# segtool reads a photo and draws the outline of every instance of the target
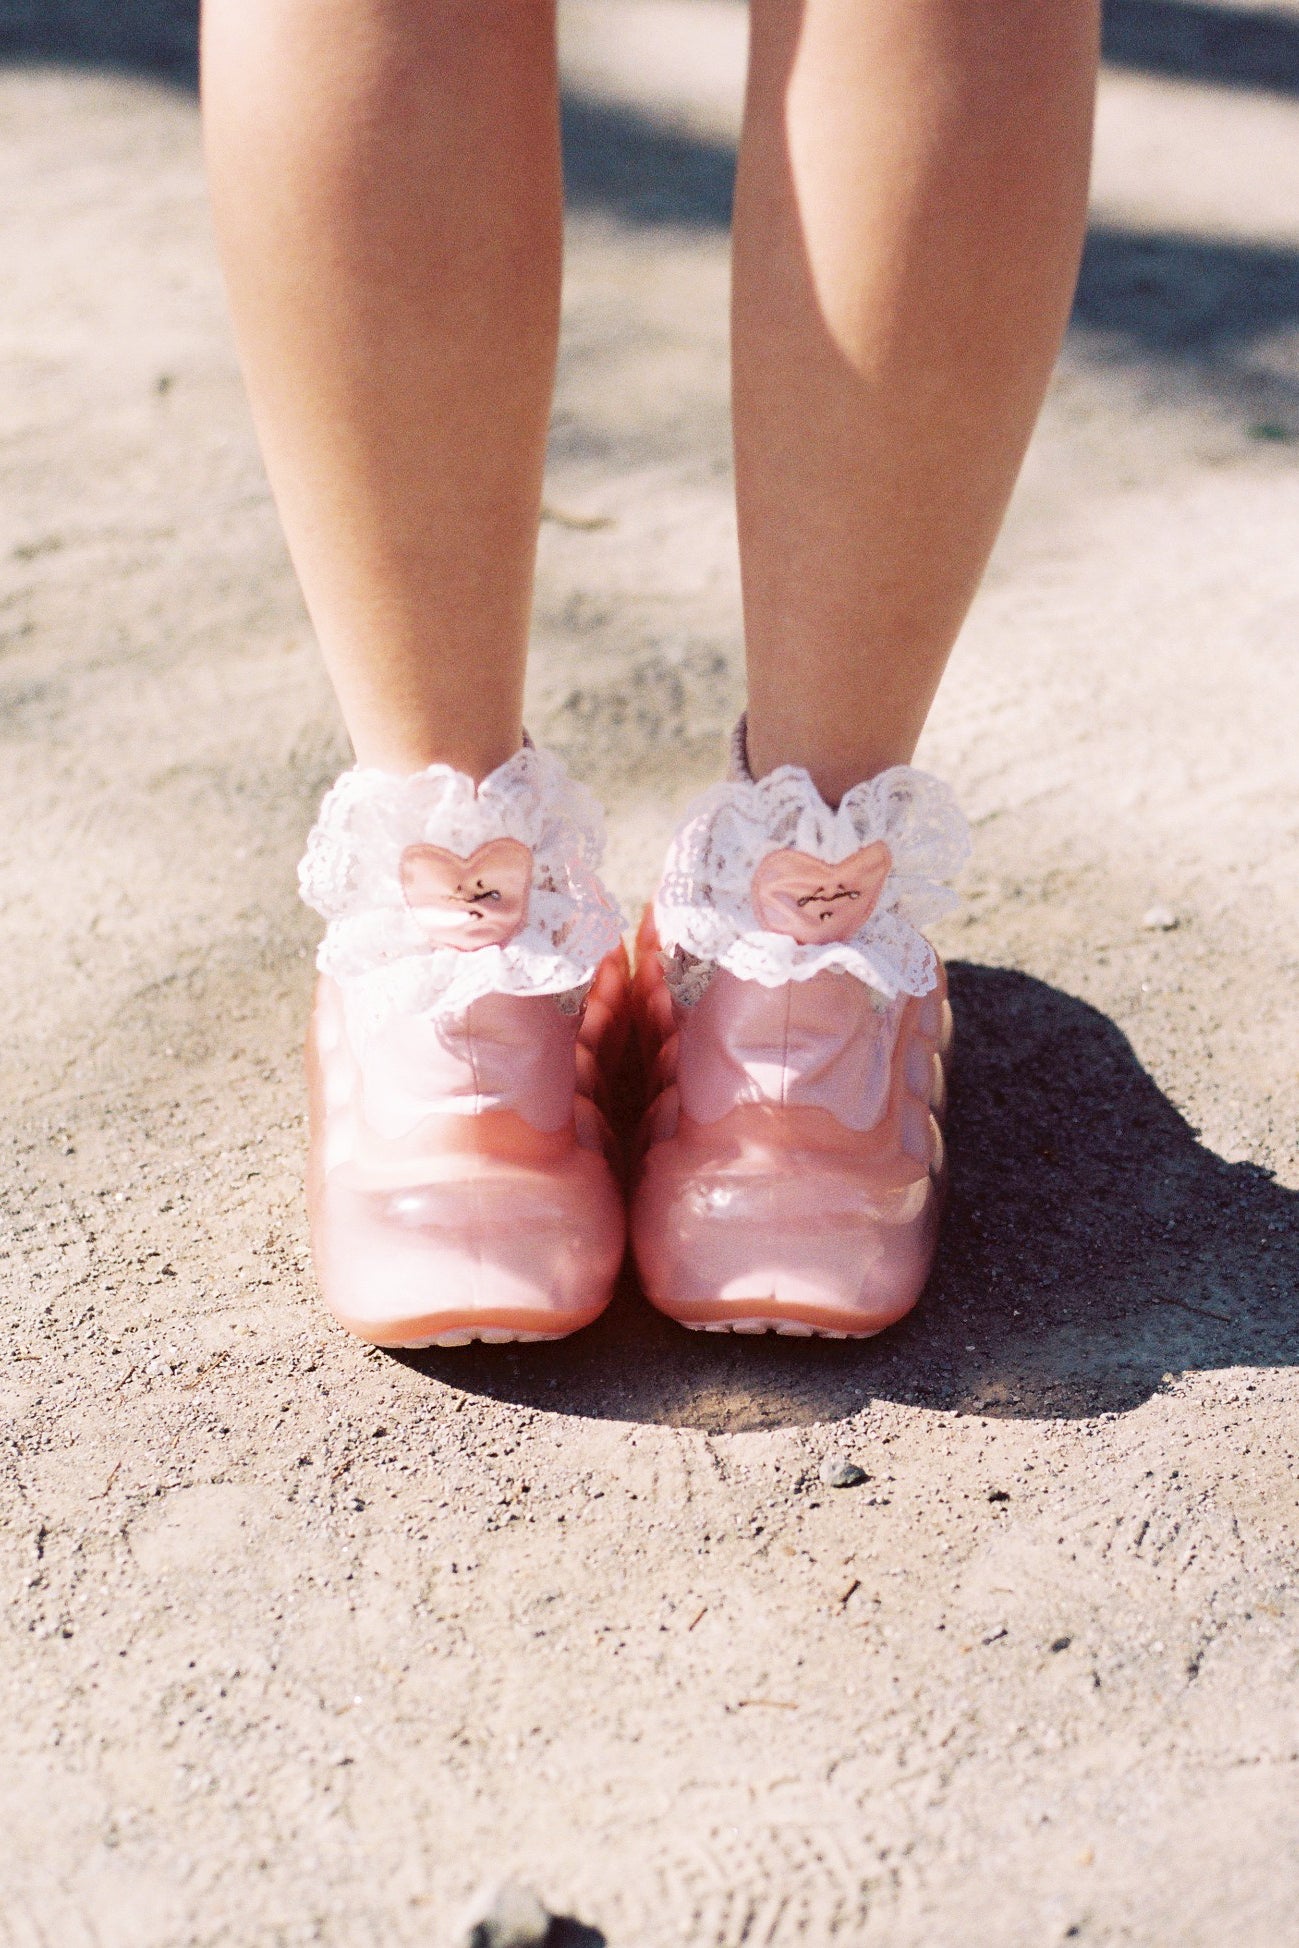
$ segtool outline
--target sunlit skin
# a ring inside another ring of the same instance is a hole
[[[441,760],[480,778],[518,750],[541,486],[558,336],[562,206],[553,0],[205,0],[203,48],[205,136],[216,226],[243,368],[278,509],[312,620],[358,759],[400,774]]]
[[[734,417],[753,770],[803,763],[827,797],[911,754],[1005,510],[1063,330],[1083,231],[1098,32],[1096,0],[753,0],[751,58],[734,230]],[[203,88],[213,206],[241,358],[288,545],[358,759],[404,773],[443,760],[480,778],[518,749],[537,522],[558,335],[562,204],[552,0],[206,0]]]
[[[1099,31],[1095,0],[751,0],[752,52],[735,209],[733,326],[735,451],[749,685],[749,758],[756,775],[790,761],[807,767],[827,800],[891,764],[909,760],[1000,525],[1066,324],[1084,228]]]

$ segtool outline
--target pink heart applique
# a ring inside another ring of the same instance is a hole
[[[504,944],[518,932],[526,920],[534,859],[529,848],[515,839],[501,838],[486,842],[465,858],[432,844],[413,844],[404,850],[399,861],[399,876],[406,905],[420,924],[431,945],[468,951],[483,946]]]
[[[756,870],[751,887],[751,903],[762,927],[809,945],[845,940],[859,930],[874,910],[892,866],[892,856],[885,842],[876,841],[833,865],[800,851],[788,848],[766,855]]]

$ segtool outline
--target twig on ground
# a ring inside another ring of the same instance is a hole
[[[1229,1316],[1207,1308],[1196,1307],[1181,1299],[1170,1297],[1158,1297],[1155,1302],[1162,1305],[1176,1307],[1198,1317],[1208,1318],[1221,1323],[1234,1325],[1238,1322]]]
[[[223,1348],[217,1351],[211,1360],[201,1367],[193,1379],[182,1386],[181,1391],[188,1392],[194,1391],[206,1376],[227,1357],[228,1349]]]

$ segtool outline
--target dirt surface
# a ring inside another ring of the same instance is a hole
[[[1299,14],[1127,0],[1109,15],[1095,217],[1073,331],[1006,533],[921,752],[958,789],[977,827],[966,912],[945,928],[959,1025],[952,1205],[936,1279],[910,1322],[865,1347],[699,1338],[659,1322],[628,1284],[602,1324],[563,1346],[394,1357],[364,1352],[330,1325],[313,1294],[303,1222],[300,1061],[316,925],[293,898],[302,835],[346,753],[270,509],[232,355],[206,219],[184,9],[0,8],[0,432],[0,884],[8,1029],[3,1041],[0,1941],[15,1948],[441,1943],[476,1882],[513,1872],[611,1948],[1096,1943],[1277,1948],[1299,1941],[1299,1610],[1297,1518],[1299,719]],[[529,719],[607,797],[616,888],[636,907],[680,803],[713,774],[742,689],[726,407],[726,219],[743,19],[725,4],[600,0],[569,11],[571,248]],[[864,1485],[825,1489],[817,1468],[832,1449],[860,1462]]]

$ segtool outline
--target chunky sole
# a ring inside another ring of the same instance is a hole
[[[377,1340],[371,1335],[340,1318],[339,1322],[356,1336],[392,1350],[420,1351],[433,1348],[446,1349],[458,1348],[477,1343],[488,1345],[548,1343],[565,1338],[592,1321],[587,1320],[556,1330],[541,1331],[473,1325],[438,1330],[392,1340]]]
[[[884,1266],[869,1280],[869,1287],[844,1304],[842,1294],[852,1275],[846,1266],[812,1299],[816,1276],[809,1277],[795,1240],[780,1236],[764,1255],[769,1267],[774,1257],[799,1270],[798,1278],[773,1279],[767,1291],[752,1289],[760,1280],[745,1262],[750,1253],[744,1240],[712,1237],[706,1259],[718,1267],[718,1290],[701,1301],[697,1277],[688,1296],[651,1276],[644,1280],[646,1295],[656,1308],[687,1329],[700,1332],[848,1340],[871,1339],[901,1321],[919,1300],[931,1268],[943,1205],[942,1186],[931,1180],[918,1217],[902,1225],[885,1213],[869,1227],[890,1237]],[[750,1286],[748,1291],[734,1292],[736,1286]]]
[[[728,1333],[749,1336],[759,1336],[770,1333],[776,1336],[844,1340],[853,1337],[873,1336],[815,1325],[774,1315],[766,1315],[758,1317],[710,1321],[695,1321],[685,1318],[676,1318],[687,1330],[716,1334]]]
[[[782,1229],[777,1214],[768,1215],[765,1240],[756,1245],[751,1231],[710,1224],[706,1218],[680,1225],[674,1248],[663,1249],[664,1226],[655,1225],[654,1191],[637,1208],[638,1257],[645,1294],[656,1308],[690,1330],[843,1339],[869,1339],[897,1324],[916,1305],[929,1275],[938,1236],[942,1201],[938,1184],[932,1179],[916,1186],[902,1208],[888,1198],[871,1200],[828,1263],[816,1263],[819,1240],[809,1240],[800,1228]],[[761,1208],[763,1186],[754,1183],[745,1201]],[[815,1192],[815,1165],[805,1165],[805,1187]],[[645,1235],[653,1225],[661,1242],[647,1250]],[[696,1205],[688,1189],[680,1201]]]

